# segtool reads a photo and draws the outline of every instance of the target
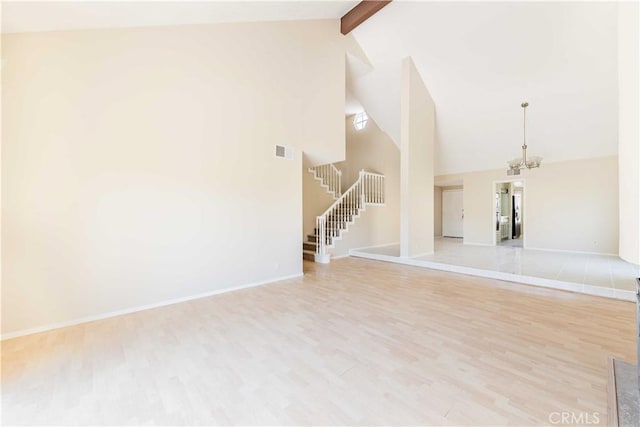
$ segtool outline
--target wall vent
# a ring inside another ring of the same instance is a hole
[[[289,160],[293,159],[293,149],[290,147],[283,146],[279,145],[275,145],[275,153],[276,157],[284,158]]]

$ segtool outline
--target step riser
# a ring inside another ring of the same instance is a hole
[[[303,259],[306,260],[311,261],[315,261],[315,257],[314,254],[303,253]]]

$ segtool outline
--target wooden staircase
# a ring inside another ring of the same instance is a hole
[[[307,235],[307,240],[303,244],[303,259],[328,264],[330,256],[326,249],[334,247],[335,241],[341,239],[344,232],[348,231],[349,226],[360,216],[360,212],[366,209],[366,205],[384,205],[384,176],[361,170],[357,181],[345,192],[321,215],[316,218],[316,226],[312,235]],[[329,171],[335,173],[334,168],[319,167],[313,170],[314,175],[318,178],[318,171]],[[327,190],[336,195],[335,190]]]

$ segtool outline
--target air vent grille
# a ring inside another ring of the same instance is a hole
[[[275,153],[276,157],[278,157],[288,159],[293,159],[293,149],[290,147],[283,146],[279,145],[275,145]]]

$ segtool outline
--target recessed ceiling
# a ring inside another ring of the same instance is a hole
[[[359,2],[355,1],[262,1],[174,2],[149,1],[129,2],[109,1],[31,2],[2,2],[2,33],[32,32],[152,26],[233,22],[277,21],[316,19],[338,19]]]
[[[352,32],[373,67],[372,72],[358,77],[349,88],[374,120],[396,143],[400,144],[400,97],[401,63],[404,58],[411,56],[436,104],[436,173],[441,174],[500,168],[506,168],[506,162],[519,155],[523,137],[521,101],[531,104],[527,110],[527,138],[530,155],[541,155],[545,162],[617,155],[617,5],[613,2],[400,2],[394,1]]]

